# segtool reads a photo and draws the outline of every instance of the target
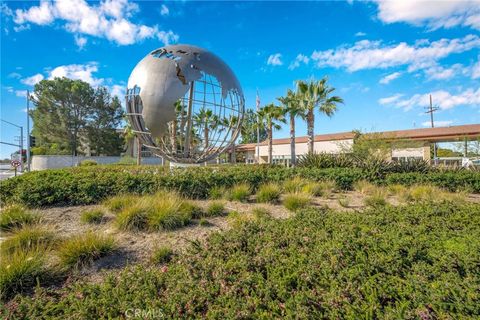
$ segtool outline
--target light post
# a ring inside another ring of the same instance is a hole
[[[28,90],[27,91],[27,97],[26,95],[27,101],[27,127],[26,125],[27,142],[26,140],[27,146],[26,154],[27,162],[27,171],[30,172],[31,155],[30,154],[30,121],[29,116],[30,106],[29,101],[30,103],[30,94]]]
[[[1,119],[1,121],[16,127],[20,129],[20,140],[18,145],[13,144],[4,142],[0,142],[3,144],[15,146],[18,146],[20,150],[19,149],[20,161],[21,172],[23,172],[23,163],[22,159],[23,147],[23,126],[19,126],[15,124],[5,120]]]

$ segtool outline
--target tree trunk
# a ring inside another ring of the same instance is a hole
[[[313,109],[309,109],[308,113],[307,114],[307,121],[308,149],[308,153],[313,153],[314,151],[314,113]]]
[[[204,145],[205,151],[208,147],[209,133],[209,129],[207,125],[206,124],[204,131]]]
[[[232,145],[231,158],[231,163],[234,164],[236,163],[236,158],[235,143],[236,145],[235,140]]]
[[[290,114],[290,135],[291,155],[291,166],[295,166],[296,165],[296,161],[295,142],[295,114],[291,113]]]
[[[177,121],[178,120],[174,119],[171,126],[172,126],[171,131],[172,129],[171,136],[171,145],[173,153],[176,153],[176,137],[177,125]]]
[[[272,133],[273,129],[272,127],[272,123],[269,123],[268,126],[268,163],[271,164],[272,164],[273,144],[272,139]]]

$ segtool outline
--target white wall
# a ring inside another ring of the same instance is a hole
[[[94,157],[79,156],[75,157],[63,155],[36,155],[32,156],[31,163],[31,170],[40,170],[69,167],[78,166],[79,163],[84,160],[92,160],[100,164],[112,164],[116,163],[120,161],[121,157],[117,156],[92,156]],[[162,163],[162,158],[156,157],[142,158],[142,164],[154,165],[158,165]]]
[[[337,154],[341,153],[345,151],[345,149],[350,150],[353,145],[353,139],[344,139],[346,140],[326,141],[322,141],[314,142],[314,151],[317,153],[330,153]],[[273,145],[272,156],[290,156],[290,144],[285,144]],[[308,148],[307,143],[296,143],[295,149],[296,155],[300,155],[308,153]],[[262,146],[260,148],[260,156],[268,156],[268,145]]]
[[[400,148],[392,149],[392,157],[419,157],[423,158],[424,156],[424,147],[419,147],[415,148]]]

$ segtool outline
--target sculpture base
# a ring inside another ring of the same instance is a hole
[[[180,163],[170,162],[170,168],[185,168],[194,167],[198,167],[202,166],[202,164],[198,164]]]

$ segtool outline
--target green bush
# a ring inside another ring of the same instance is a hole
[[[116,214],[120,212],[126,208],[127,207],[138,201],[139,197],[135,195],[129,195],[123,194],[121,195],[115,196],[108,199],[102,203],[104,207],[105,207],[111,212]]]
[[[11,254],[15,251],[21,250],[22,251],[26,251],[36,249],[41,249],[45,250],[49,246],[53,244],[55,238],[52,232],[48,230],[46,226],[32,225],[26,225],[19,229],[12,230],[15,231],[1,242],[0,246],[2,254]]]
[[[15,228],[19,228],[25,225],[33,224],[39,220],[38,216],[30,212],[22,206],[18,205],[10,205],[2,210],[0,213],[0,231],[10,231]]]
[[[15,203],[33,207],[56,205],[78,205],[99,203],[110,197],[125,194],[151,194],[164,189],[177,192],[184,197],[196,199],[205,199],[219,190],[241,183],[248,183],[253,193],[261,184],[272,183],[280,185],[285,181],[296,177],[317,182],[330,180],[335,182],[336,188],[342,190],[351,190],[355,181],[364,180],[379,184],[397,184],[408,185],[429,183],[452,191],[470,189],[474,192],[480,193],[480,172],[466,171],[434,171],[426,173],[391,173],[375,172],[373,163],[369,168],[328,168],[324,169],[304,167],[296,168],[256,165],[212,167],[166,169],[158,166],[122,166],[118,165],[81,167],[30,172],[14,178],[0,181],[1,202],[6,203]]]
[[[9,317],[22,319],[123,318],[127,308],[146,310],[162,309],[163,318],[251,319],[476,319],[480,315],[479,272],[480,250],[480,204],[457,205],[453,203],[431,204],[423,203],[398,207],[389,206],[369,209],[362,212],[346,212],[312,208],[300,211],[292,218],[283,220],[263,219],[245,223],[224,233],[213,233],[204,245],[196,243],[165,269],[142,266],[128,268],[121,272],[113,272],[100,282],[72,283],[59,290],[41,290],[32,296],[20,296],[13,299]]]
[[[211,188],[209,192],[209,199],[216,200],[218,200],[224,198],[227,193],[227,191],[225,187],[221,186],[215,186]]]
[[[283,190],[288,193],[294,193],[301,192],[304,187],[308,184],[311,184],[311,182],[305,180],[300,177],[297,176],[293,178],[285,181],[284,180],[283,186]]]
[[[173,250],[169,247],[163,246],[155,249],[153,253],[151,258],[151,262],[155,264],[163,264],[167,263],[172,259],[173,255]]]
[[[139,204],[135,203],[130,206],[124,209],[116,216],[115,223],[119,229],[133,231],[144,230],[148,228],[148,213],[145,207]]]
[[[81,167],[96,166],[97,164],[97,162],[93,160],[84,160],[79,163],[79,164]]]
[[[88,210],[81,213],[80,220],[81,222],[87,224],[97,224],[101,223],[104,217],[104,213],[102,210],[98,209],[94,209],[92,210]]]
[[[292,193],[285,195],[285,196],[283,200],[283,205],[289,210],[295,212],[308,206],[311,202],[311,196],[307,194],[299,193]]]
[[[256,194],[256,198],[257,202],[264,203],[274,203],[278,202],[279,199],[281,194],[281,190],[279,186],[278,185],[273,183],[271,183],[260,186]]]
[[[92,232],[87,232],[85,234],[74,236],[64,241],[58,248],[58,254],[62,266],[69,268],[73,267],[77,268],[87,264],[111,252],[115,247],[114,241],[112,237],[100,235]]]

